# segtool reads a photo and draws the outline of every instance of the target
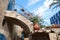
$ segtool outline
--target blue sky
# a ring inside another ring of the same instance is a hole
[[[25,8],[26,9],[30,12],[35,14],[36,15],[40,16],[44,19],[45,23],[45,25],[50,25],[50,17],[54,15],[54,14],[60,10],[58,10],[59,8],[56,9],[52,11],[53,10],[49,9],[49,5],[54,1],[52,0],[15,0],[16,2],[16,7],[19,11],[21,7]]]

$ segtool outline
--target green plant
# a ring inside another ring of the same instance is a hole
[[[32,21],[34,24],[35,22],[38,23],[40,25],[42,25],[40,24],[44,22],[42,18],[37,15],[35,16],[31,19],[29,20]]]

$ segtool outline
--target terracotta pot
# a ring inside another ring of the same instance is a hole
[[[34,26],[34,30],[39,30],[39,28],[38,24],[35,24]]]

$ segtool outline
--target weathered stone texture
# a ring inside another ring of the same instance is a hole
[[[52,28],[52,29],[54,32],[59,33],[60,32],[60,28]]]
[[[2,10],[6,10],[8,5],[8,1],[10,0],[0,0],[0,9]]]
[[[57,40],[57,38],[56,33],[49,33],[50,40]]]
[[[5,12],[7,8],[8,2],[8,0],[0,0],[0,33],[4,35],[7,39],[8,40],[10,40],[9,32],[6,30],[9,30],[4,28],[7,28],[2,26],[2,25],[4,17]],[[6,26],[6,25],[5,24],[5,26]]]
[[[7,8],[8,2],[8,0],[3,1],[5,0],[0,0],[0,27],[1,27],[4,16],[5,12]]]

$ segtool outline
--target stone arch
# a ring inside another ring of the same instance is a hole
[[[15,18],[10,17],[6,16],[5,15],[5,19],[10,27],[8,27],[10,31],[10,34],[12,32],[13,28],[13,26],[10,26],[15,24],[21,26],[23,28],[24,36],[27,37],[28,37],[28,35],[30,32],[30,30],[28,26],[23,22],[22,21]]]
[[[20,14],[16,13],[18,12],[12,11],[6,11],[5,16],[17,19],[21,21],[27,25],[31,33],[32,31],[33,33],[33,23],[29,20]]]

